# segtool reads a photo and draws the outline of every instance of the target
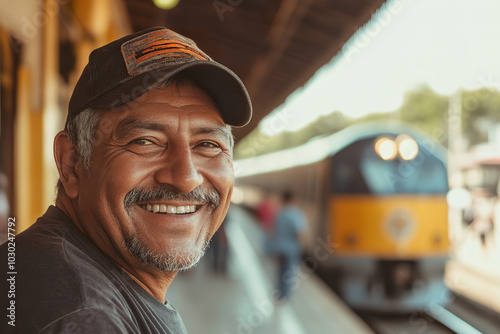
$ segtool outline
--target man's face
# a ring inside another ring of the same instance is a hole
[[[228,209],[234,180],[230,139],[230,134],[210,97],[198,87],[170,85],[166,88],[152,90],[123,107],[118,112],[104,111],[97,134],[90,171],[81,173],[77,208],[81,226],[95,243],[109,255],[124,262],[131,257],[139,258],[142,262],[162,270],[175,270],[184,269],[194,265],[201,256],[208,241],[219,227]]]

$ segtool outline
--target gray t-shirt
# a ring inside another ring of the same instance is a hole
[[[2,277],[2,314],[0,324],[0,333],[121,333],[141,334],[150,333],[167,333],[171,334],[186,333],[184,325],[176,309],[167,302],[163,304],[147,292],[124,272],[83,234],[62,211],[52,205],[43,216],[30,228],[15,238],[15,297],[6,299],[9,288],[7,278]],[[8,324],[9,319],[5,314],[11,300],[15,300],[15,327]],[[7,260],[7,242],[0,246],[0,262],[5,269]]]

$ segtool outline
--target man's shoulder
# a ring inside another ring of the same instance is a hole
[[[23,328],[29,331],[39,330],[52,323],[59,326],[58,319],[65,319],[74,322],[76,318],[84,316],[91,310],[98,314],[95,310],[114,309],[126,310],[126,303],[120,293],[119,281],[124,274],[93,246],[64,222],[42,217],[30,228],[16,237],[15,242],[15,293],[14,300],[16,308],[17,329]],[[2,245],[0,252],[2,258],[6,245]],[[112,279],[113,271],[115,280]]]
[[[106,309],[96,306],[92,306],[79,309],[67,314],[62,317],[55,320],[39,331],[39,334],[60,333],[117,333],[131,333],[129,334],[137,333],[137,327],[128,319],[122,317],[119,313],[112,309]]]
[[[49,219],[42,217],[29,229],[16,238],[16,265],[19,278],[28,285],[39,288],[43,287],[60,291],[71,290],[74,295],[82,295],[93,289],[99,289],[103,295],[108,291],[108,287],[114,285],[126,275],[100,250],[73,225],[67,217],[61,217],[59,221],[53,217]],[[74,296],[81,299],[86,296]]]
[[[67,333],[106,333],[117,334],[128,333],[133,334],[138,333],[137,328],[131,320],[121,317],[119,313],[112,309],[106,309],[99,307],[88,307],[77,309],[55,318],[37,319],[29,319],[29,321],[25,321],[19,316],[15,322],[10,325],[5,327],[3,333],[31,333],[44,334]],[[0,329],[5,325],[1,324]]]
[[[116,270],[116,266],[88,239],[73,224],[67,217],[63,216],[59,218],[45,214],[34,224],[24,232],[18,235],[15,240],[15,248],[16,270],[23,279],[33,281],[45,286],[52,286],[54,282],[60,283],[57,287],[61,288],[73,282],[84,283],[89,279],[97,279],[106,281],[106,274],[111,270]],[[59,281],[58,277],[69,278]],[[7,245],[2,245],[2,253]]]

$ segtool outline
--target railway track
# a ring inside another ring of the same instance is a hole
[[[392,315],[386,316],[361,314],[362,319],[378,334],[447,334],[451,333],[464,334],[487,334],[478,330],[454,314],[437,304],[431,311],[423,312],[416,312],[409,315],[400,315],[396,316]]]
[[[408,316],[397,315],[372,315],[360,314],[361,318],[378,334],[420,334],[424,333],[433,334],[452,334],[456,332],[427,314],[419,312]]]
[[[500,318],[499,314],[483,305],[477,303],[458,295],[454,295],[453,300],[450,304],[446,305],[446,309],[472,326],[482,333],[487,334],[496,334],[500,333]]]
[[[500,333],[500,319],[497,314],[481,305],[477,304],[457,295],[453,295],[452,301],[444,307],[437,304],[433,305],[426,310],[404,315],[385,315],[362,313],[357,314],[378,334],[445,334],[449,333],[466,334],[496,334]]]

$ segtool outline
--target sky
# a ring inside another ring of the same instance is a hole
[[[484,87],[500,89],[500,0],[394,0],[388,2],[373,18],[348,41],[339,55],[317,72],[304,87],[298,89],[279,107],[261,122],[260,127],[263,132],[270,135],[277,135],[274,117],[278,117],[281,122],[287,121],[281,129],[292,131],[301,128],[324,114],[339,110],[353,119],[375,112],[395,111],[403,102],[405,93],[416,88],[422,84],[426,84],[439,94],[450,95],[461,88],[469,90]]]

